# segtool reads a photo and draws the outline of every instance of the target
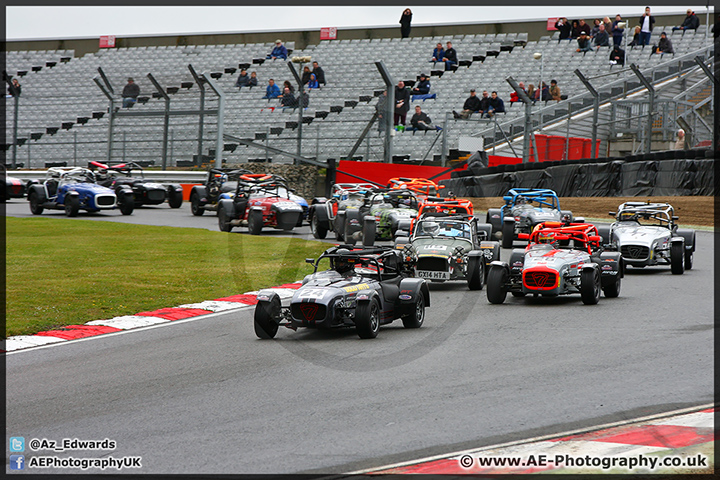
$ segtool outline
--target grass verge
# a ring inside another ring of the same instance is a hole
[[[7,217],[6,225],[6,336],[31,334],[61,326],[147,311],[233,295],[298,280],[311,271],[310,266],[304,263],[305,257],[315,257],[327,248],[329,244],[299,239],[217,232],[198,229],[164,227],[44,218],[21,219]]]

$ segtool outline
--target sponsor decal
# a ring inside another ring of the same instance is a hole
[[[343,287],[343,290],[349,293],[354,292],[356,292],[360,290],[368,289],[369,285],[367,283],[364,283],[356,285],[353,286]]]
[[[522,261],[518,261],[514,262],[512,266],[515,267],[520,267],[524,264],[523,263]]]
[[[431,250],[446,250],[449,248],[445,245],[429,245],[427,248]]]
[[[608,265],[603,265],[602,268],[602,270],[612,270],[612,266]]]
[[[412,296],[410,295],[400,295],[399,298],[401,300],[411,300],[412,298]]]
[[[258,295],[257,298],[258,301],[269,301],[269,296],[267,295]]]
[[[357,296],[357,300],[367,300],[369,299],[369,295],[365,294],[362,294]]]
[[[494,214],[490,217],[493,218],[500,218],[500,215]]]

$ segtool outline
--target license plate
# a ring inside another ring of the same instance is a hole
[[[417,277],[421,278],[430,279],[435,279],[450,280],[450,273],[446,271],[417,271]]]

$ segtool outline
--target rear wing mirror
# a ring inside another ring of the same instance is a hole
[[[518,239],[523,240],[529,240],[530,236],[529,234],[525,233],[518,233]]]
[[[602,241],[602,237],[600,236],[589,236],[588,239],[590,242],[594,242],[601,243]]]
[[[315,258],[306,258],[304,263],[313,264],[315,260],[313,259]]]
[[[616,214],[616,212],[613,212],[612,211],[608,212],[608,215],[611,216],[615,216]]]
[[[672,220],[675,221],[677,221],[679,218],[679,216],[672,216]]]

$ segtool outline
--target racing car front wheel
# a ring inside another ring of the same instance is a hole
[[[231,232],[232,226],[229,221],[225,209],[221,207],[218,211],[218,220],[219,230],[223,232]]]
[[[263,225],[263,215],[261,210],[250,210],[248,217],[248,229],[250,234],[254,235],[258,235],[261,233]]]
[[[75,196],[67,196],[65,200],[65,212],[68,217],[77,217],[80,207],[79,198]]]
[[[422,326],[424,319],[424,310],[425,308],[424,297],[420,291],[415,304],[413,311],[406,316],[402,318],[403,326],[406,328],[418,328]]]
[[[505,268],[498,266],[492,266],[488,274],[486,292],[487,290],[487,297],[489,302],[493,304],[501,304],[505,301],[507,294],[506,286],[508,279],[508,273]]]
[[[206,210],[201,206],[199,196],[197,193],[193,192],[190,199],[191,207],[191,211],[194,216],[202,216]]]
[[[311,222],[311,229],[313,236],[317,239],[324,239],[327,234],[327,227],[321,224],[317,214],[312,216]]]
[[[40,200],[39,195],[35,191],[31,191],[28,197],[30,206],[31,213],[35,215],[39,215],[43,213],[44,209]]]
[[[259,302],[256,306],[254,314],[254,329],[257,336],[262,339],[273,339],[278,330],[279,324],[277,320],[280,316],[281,306],[280,300],[278,296],[273,296],[269,302]]]
[[[671,269],[671,274],[683,274],[685,269],[684,266],[684,257],[685,253],[683,244],[679,242],[671,243],[670,251]]]
[[[589,305],[593,305],[598,303],[600,297],[601,285],[600,272],[596,269],[586,269],[581,272],[581,297],[584,304]]]
[[[122,215],[131,215],[134,210],[134,198],[133,194],[125,193],[119,205],[119,208]]]
[[[355,320],[356,330],[360,338],[367,339],[376,337],[379,331],[380,315],[380,306],[378,300],[375,298],[368,302],[363,302],[357,305],[355,312]]]
[[[514,232],[514,222],[504,222],[502,226],[502,248],[513,248]]]
[[[183,200],[183,194],[182,190],[172,190],[169,194],[168,202],[170,207],[174,209],[181,207]]]
[[[483,287],[483,282],[486,277],[484,270],[484,258],[480,257],[474,257],[476,258],[471,258],[468,264],[468,279],[467,281],[469,290],[481,290]]]

